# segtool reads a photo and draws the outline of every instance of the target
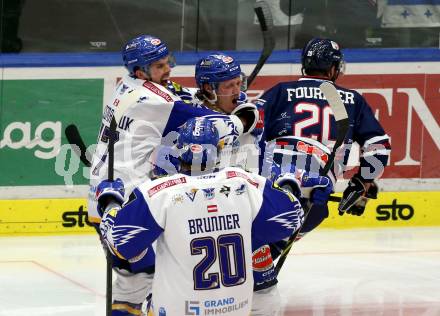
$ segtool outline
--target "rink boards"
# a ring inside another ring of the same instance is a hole
[[[64,130],[68,124],[76,123],[86,144],[90,145],[96,142],[102,107],[111,96],[118,79],[126,72],[119,66],[107,67],[23,67],[18,65],[3,69],[2,77],[3,93],[0,123],[0,235],[67,233],[89,233],[94,231],[86,217],[86,205],[84,197],[87,193],[88,176],[90,172],[71,151],[64,134]],[[369,102],[375,114],[391,138],[392,148],[390,163],[378,183],[382,191],[379,200],[370,202],[365,217],[339,216],[333,203],[330,218],[320,226],[334,228],[417,226],[440,226],[440,215],[438,211],[440,196],[440,106],[440,61],[436,59],[431,61],[413,62],[402,60],[398,62],[357,62],[348,64],[346,74],[338,82],[342,85],[359,91]],[[299,78],[290,74],[300,74],[300,64],[291,62],[266,64],[248,92],[250,98],[256,98],[275,83]],[[180,84],[194,87],[193,66],[186,65],[173,68],[173,76]],[[248,75],[253,70],[254,65],[245,63],[242,68]],[[347,184],[338,182],[337,191],[343,190]],[[348,164],[354,168],[357,164],[355,159]],[[358,152],[353,148],[354,158]]]
[[[89,233],[95,231],[87,218],[86,199],[33,199],[31,200],[0,200],[0,235],[52,234],[69,233]],[[366,214],[358,218],[350,215],[338,216],[336,203],[330,203],[330,216],[320,227],[341,229],[356,228],[418,226],[440,226],[440,214],[438,210],[440,203],[440,192],[418,192],[381,192],[378,200],[371,200],[368,204]]]

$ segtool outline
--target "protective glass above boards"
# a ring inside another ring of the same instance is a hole
[[[217,0],[213,1],[191,0],[166,0],[156,1],[120,0],[0,0],[1,39],[1,52],[6,53],[34,52],[118,52],[126,41],[140,34],[153,34],[166,42],[172,51],[232,50],[251,51],[260,49],[262,44],[261,33],[254,11],[255,0]],[[301,48],[312,37],[332,38],[344,48],[410,48],[439,47],[440,13],[440,0],[367,0],[363,1],[343,0],[266,0],[272,14],[273,22],[273,33],[276,38],[276,50],[296,49]]]

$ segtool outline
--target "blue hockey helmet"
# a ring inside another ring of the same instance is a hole
[[[179,134],[176,145],[179,151],[179,159],[183,162],[189,164],[193,167],[200,166],[200,170],[211,171],[214,169],[217,161],[217,151],[219,140],[219,133],[213,122],[206,118],[202,117],[195,118],[192,118],[186,121],[184,125],[179,128],[178,132]]]
[[[301,61],[302,61],[302,68],[307,74],[311,71],[328,71],[334,64],[339,72],[343,66],[343,55],[338,44],[335,42],[328,39],[314,38],[309,41],[303,49]]]
[[[158,38],[153,36],[147,35],[142,35],[131,40],[123,46],[122,55],[124,65],[133,77],[135,72],[138,69],[143,69],[148,72],[148,66],[152,63],[166,57],[169,53],[167,46]]]
[[[217,54],[211,54],[202,58],[197,62],[195,70],[195,78],[196,82],[199,87],[206,83],[210,84],[214,84],[239,77],[242,75],[241,69],[239,63],[235,61],[232,57],[219,53]]]

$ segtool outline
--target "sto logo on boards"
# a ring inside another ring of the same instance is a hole
[[[67,228],[76,226],[83,227],[86,225],[88,226],[92,226],[92,225],[88,220],[87,215],[87,211],[83,211],[83,206],[81,205],[78,209],[77,211],[67,211],[62,214],[62,219],[63,221],[62,226]]]
[[[410,219],[414,216],[414,208],[409,204],[398,204],[397,199],[393,199],[393,202],[390,204],[382,204],[377,206],[376,210],[377,214],[376,219],[380,221],[386,221],[391,220],[395,221],[398,220],[402,220],[406,221]]]

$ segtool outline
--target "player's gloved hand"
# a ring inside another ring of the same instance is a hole
[[[299,198],[308,198],[311,203],[318,205],[326,205],[328,201],[330,195],[333,191],[333,185],[331,181],[327,176],[323,176],[305,171],[298,171],[294,174],[290,173],[281,174],[277,179],[275,183],[277,183],[281,187],[289,187],[292,189],[292,193]]]
[[[239,117],[243,122],[244,128],[243,132],[246,133],[244,134],[249,133],[253,131],[258,121],[259,117],[258,110],[255,104],[251,103],[242,103],[237,106],[231,113],[231,115],[235,115]]]
[[[354,175],[350,180],[348,186],[343,193],[343,197],[338,207],[339,215],[343,215],[345,213],[358,216],[362,215],[365,209],[367,203],[369,199],[377,199],[378,189],[378,185],[374,182],[367,182],[358,175]]]
[[[114,181],[110,181],[106,180],[102,181],[98,186],[96,192],[96,199],[98,202],[98,211],[101,217],[102,217],[107,208],[110,204],[117,203],[118,205],[122,205],[124,201],[125,190],[123,181],[119,178]]]

